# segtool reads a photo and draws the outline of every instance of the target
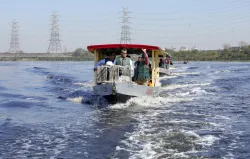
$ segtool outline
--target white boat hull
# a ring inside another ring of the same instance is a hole
[[[115,82],[113,83],[106,83],[99,85],[97,85],[93,87],[94,93],[96,95],[104,96],[111,95],[119,94],[129,96],[135,97],[150,96],[158,96],[161,88],[161,86],[151,87],[150,86],[138,85],[135,83],[123,83]]]

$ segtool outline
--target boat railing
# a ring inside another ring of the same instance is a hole
[[[131,82],[132,80],[132,75],[131,68],[132,67],[128,66],[110,65],[102,65],[97,68],[97,83],[101,83],[116,82],[120,81],[125,82]]]

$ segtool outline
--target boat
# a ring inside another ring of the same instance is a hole
[[[171,55],[170,57],[169,53],[166,52],[166,59],[161,59],[164,61],[164,65],[166,66],[163,67],[159,67],[159,73],[160,77],[166,76],[167,75],[171,75],[169,68],[170,68],[170,65],[173,65],[171,58]],[[160,66],[160,64],[158,65]]]
[[[183,64],[188,64],[189,62],[189,60],[184,60]]]
[[[159,73],[160,77],[168,75],[171,75],[169,68],[159,68]]]
[[[94,82],[93,91],[94,95],[101,96],[111,103],[124,102],[133,97],[152,96],[158,96],[161,88],[161,85],[159,77],[160,68],[159,67],[159,57],[166,57],[166,52],[157,46],[138,44],[101,44],[97,45],[88,45],[87,50],[94,54],[94,65],[105,57],[106,53],[112,53],[116,55],[120,55],[121,48],[127,48],[127,54],[132,56],[135,55],[139,55],[143,53],[141,49],[146,49],[149,58],[151,58],[151,66],[152,70],[151,77],[149,81],[148,85],[139,85],[135,82],[132,79],[134,68],[131,68],[131,66],[107,65],[98,66],[96,71],[94,73]],[[119,75],[119,70],[122,69],[122,75]]]

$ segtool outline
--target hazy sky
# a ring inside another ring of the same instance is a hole
[[[61,45],[69,51],[73,51],[77,48],[81,47],[86,49],[87,45],[106,43],[120,43],[122,7],[127,7],[132,13],[129,14],[131,18],[131,42],[135,43],[157,45],[161,47],[173,47],[178,48],[182,46],[191,47],[195,46],[206,49],[215,49],[222,48],[222,44],[229,43],[236,46],[241,40],[250,43],[250,0],[153,0],[39,0],[0,0],[0,52],[5,52],[9,50],[11,23],[14,18],[19,24],[19,35],[20,49],[26,52],[46,52],[49,45],[51,16],[54,11],[59,14],[60,36],[62,41]]]

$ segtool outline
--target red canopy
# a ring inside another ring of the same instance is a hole
[[[139,49],[141,48],[149,50],[161,50],[160,47],[156,46],[147,45],[137,44],[102,44],[98,45],[90,45],[86,48],[91,52],[92,52],[96,49],[103,49],[116,48],[120,48],[135,49]]]

